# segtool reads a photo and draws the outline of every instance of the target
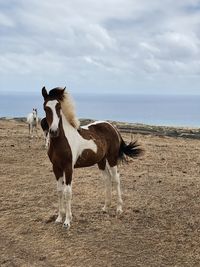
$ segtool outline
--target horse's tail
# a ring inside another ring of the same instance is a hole
[[[121,143],[119,151],[119,159],[122,160],[126,160],[126,156],[133,158],[136,158],[140,156],[144,153],[144,150],[137,141],[131,142],[128,144],[125,143],[123,139],[122,138]]]

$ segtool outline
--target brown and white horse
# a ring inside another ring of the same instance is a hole
[[[139,156],[142,152],[142,150],[136,142],[127,144],[123,140],[120,134],[114,126],[107,122],[97,121],[81,128],[78,120],[75,115],[73,103],[69,95],[65,90],[65,88],[60,88],[58,87],[51,90],[48,93],[45,87],[42,88],[42,93],[44,100],[44,108],[46,115],[46,119],[49,127],[50,143],[48,151],[49,158],[52,163],[55,176],[57,180],[57,188],[59,199],[59,213],[55,223],[62,223],[64,212],[65,214],[64,227],[69,228],[72,217],[71,209],[72,189],[72,177],[74,168],[87,167],[96,164],[103,173],[105,178],[105,204],[102,210],[106,211],[111,204],[112,182],[115,186],[117,194],[117,212],[122,213],[122,201],[120,185],[120,178],[117,169],[117,165],[118,161],[126,156],[126,155],[133,158]]]

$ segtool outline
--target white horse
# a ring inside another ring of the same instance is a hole
[[[33,108],[33,110],[31,114],[30,112],[27,116],[27,121],[29,128],[29,136],[33,137],[33,132],[35,128],[36,134],[37,136],[37,130],[38,120],[37,109]]]

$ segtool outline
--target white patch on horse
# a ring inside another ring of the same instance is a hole
[[[96,121],[94,122],[93,122],[87,125],[81,126],[81,128],[88,130],[89,130],[89,128],[90,126],[99,124],[104,123],[109,123],[105,121]]]
[[[70,146],[72,153],[72,164],[73,168],[78,158],[82,154],[84,150],[89,149],[93,151],[95,153],[97,153],[97,146],[93,140],[88,140],[83,138],[74,127],[72,127],[65,117],[61,111],[64,132]]]
[[[58,102],[57,100],[51,100],[47,102],[46,107],[48,107],[52,110],[53,116],[53,121],[50,127],[51,130],[53,131],[57,131],[58,129],[59,119],[57,114],[56,111],[55,107]]]

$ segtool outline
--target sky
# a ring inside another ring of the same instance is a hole
[[[200,0],[100,0],[58,0],[0,0],[0,92],[14,93],[27,92],[40,92],[44,84],[49,89],[59,86],[66,87],[73,93],[150,94],[187,94],[200,95]]]

